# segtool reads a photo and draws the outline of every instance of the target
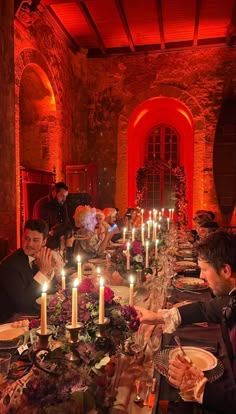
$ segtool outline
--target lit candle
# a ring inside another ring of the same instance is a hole
[[[158,249],[159,239],[156,239],[155,244],[155,259],[157,259],[157,253]]]
[[[141,209],[141,227],[143,225],[143,221],[144,209]]]
[[[174,208],[172,208],[171,211],[172,212],[171,217],[173,221],[174,218]]]
[[[153,220],[152,219],[152,211],[150,209],[149,214],[149,221]]]
[[[47,283],[44,283],[42,288],[41,299],[41,333],[42,335],[46,335],[47,333],[47,292],[46,294],[47,288]]]
[[[126,267],[128,271],[130,268],[130,249],[129,251],[130,247],[130,242],[127,242],[126,257]]]
[[[130,276],[130,283],[129,298],[129,305],[132,306],[134,305],[134,277],[132,276]]]
[[[77,277],[74,281],[74,283],[72,289],[72,328],[76,328],[78,324],[78,287],[78,283],[79,281]]]
[[[168,216],[167,221],[167,228],[169,232],[170,224],[170,219]]]
[[[126,237],[126,233],[127,229],[125,227],[123,230],[123,243],[125,243]]]
[[[132,242],[134,242],[135,238],[135,228],[132,228]]]
[[[100,278],[99,296],[99,324],[104,324],[104,280],[101,276]]]
[[[155,243],[156,238],[157,224],[156,222],[153,222],[153,235],[152,239]]]
[[[149,243],[150,242],[146,241],[146,252],[145,263],[145,267],[148,268],[149,266]]]
[[[153,220],[156,221],[157,217],[157,211],[155,208],[153,211]]]
[[[82,278],[82,269],[81,258],[79,254],[77,257],[77,268],[78,282],[81,282]]]
[[[62,286],[62,290],[65,290],[66,286],[65,285],[65,273],[64,268],[61,273],[62,280],[61,278]]]
[[[151,220],[148,220],[147,224],[148,228],[148,233],[147,236],[149,240],[150,238],[150,232],[151,224]]]
[[[142,224],[141,231],[141,242],[144,247],[144,232],[145,224]]]

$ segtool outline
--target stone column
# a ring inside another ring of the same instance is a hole
[[[16,167],[15,154],[15,115],[14,92],[14,0],[5,0],[0,2],[0,92],[0,180],[0,237],[8,238],[10,247],[14,248],[16,244],[16,175],[15,169]]]

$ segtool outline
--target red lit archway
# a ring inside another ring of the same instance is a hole
[[[133,207],[136,195],[136,175],[137,171],[144,163],[144,156],[145,140],[150,130],[155,126],[161,123],[164,123],[171,126],[177,130],[180,136],[180,164],[184,167],[187,181],[187,188],[186,197],[188,201],[188,215],[190,220],[192,216],[193,180],[193,167],[194,153],[193,149],[194,127],[192,115],[187,107],[183,103],[176,99],[167,97],[155,97],[142,102],[133,112],[130,118],[128,130],[128,204]]]

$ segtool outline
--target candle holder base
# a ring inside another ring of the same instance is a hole
[[[66,328],[70,335],[70,337],[68,341],[70,346],[70,351],[67,355],[66,353],[66,359],[70,360],[71,361],[77,361],[80,359],[79,356],[78,352],[75,349],[79,341],[79,332],[83,326],[83,324],[81,323],[79,323],[75,326],[77,327],[72,327],[72,325],[67,323]]]
[[[107,328],[110,322],[110,319],[105,317],[104,319],[104,323],[100,324],[98,319],[97,318],[94,322],[96,326],[97,324],[98,330],[97,328],[96,335],[95,346],[97,350],[101,350],[108,351],[110,348],[110,344],[111,342],[108,336],[107,332]]]
[[[37,346],[38,350],[48,350],[48,344],[50,336],[53,334],[53,330],[49,328],[47,328],[47,332],[42,334],[41,331],[41,329],[38,329],[36,332],[36,334],[38,338],[38,342]]]
[[[96,337],[99,338],[103,338],[107,336],[106,334],[107,326],[109,325],[110,321],[110,319],[106,317],[105,316],[103,324],[102,322],[101,324],[97,318],[94,322],[96,326],[97,325],[98,328],[96,332]]]

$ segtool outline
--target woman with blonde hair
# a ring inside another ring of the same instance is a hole
[[[97,223],[96,214],[96,209],[89,206],[78,206],[75,211],[73,218],[74,218],[75,226],[79,229],[79,233],[80,239],[76,241],[75,248],[76,253],[81,253],[91,257],[94,257],[103,255],[106,248],[114,233],[113,231],[107,231],[110,229],[105,230],[104,240],[99,239],[98,235],[95,228]]]

